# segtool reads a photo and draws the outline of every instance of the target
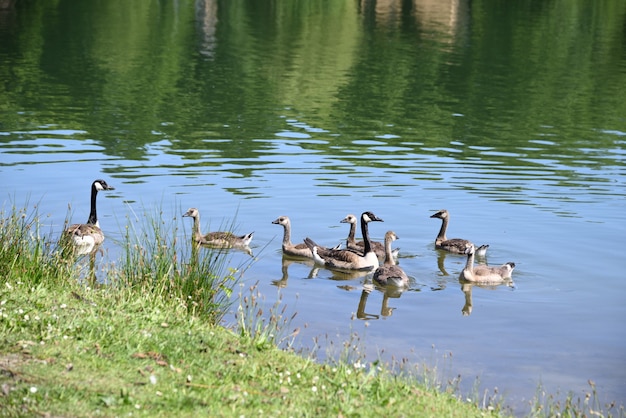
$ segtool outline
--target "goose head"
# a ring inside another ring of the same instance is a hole
[[[361,216],[362,220],[368,223],[370,222],[377,221],[384,222],[383,219],[382,219],[378,217],[373,213],[369,211],[365,211]]]
[[[181,216],[185,217],[189,217],[194,218],[194,219],[198,217],[199,213],[198,209],[193,207],[191,208],[190,208]]]
[[[106,190],[115,190],[113,186],[108,185],[105,180],[99,179],[98,179],[93,182],[92,187],[96,189],[95,190],[99,191]]]
[[[285,226],[286,225],[290,224],[290,219],[286,216],[280,216],[280,217],[273,221],[272,220],[272,224],[276,224]]]
[[[394,231],[387,231],[385,235],[385,241],[389,241],[392,242],[398,239],[400,239],[399,238]]]
[[[444,219],[448,218],[449,215],[447,210],[445,209],[441,209],[443,210],[440,210],[434,214],[429,217],[431,218],[435,218]]]
[[[344,219],[339,222],[341,223],[357,224],[357,217],[353,214],[348,214]]]

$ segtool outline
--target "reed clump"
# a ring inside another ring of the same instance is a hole
[[[252,262],[252,258],[237,267],[231,267],[229,253],[221,249],[200,247],[189,237],[180,238],[181,234],[175,222],[164,222],[160,212],[145,217],[140,223],[128,220],[122,244],[123,252],[118,265],[108,271],[108,280],[110,285],[121,291],[137,292],[171,300],[183,307],[189,315],[199,316],[213,324],[218,324],[231,306],[233,289]]]

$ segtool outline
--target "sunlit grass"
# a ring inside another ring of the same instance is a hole
[[[57,251],[50,234],[45,234],[41,229],[41,221],[36,205],[33,211],[12,208],[6,213],[4,207],[0,213],[0,277],[7,281],[26,279],[35,286],[43,281],[59,283],[64,282],[69,274],[67,263],[63,262],[61,254]]]
[[[286,305],[282,303],[282,297],[280,294],[276,302],[268,308],[265,307],[265,300],[258,288],[258,283],[247,288],[242,284],[240,285],[239,302],[236,315],[238,332],[241,338],[248,340],[259,349],[274,347],[280,347],[284,349],[291,349],[295,339],[299,332],[297,328],[289,332],[291,322],[298,313],[288,314]]]

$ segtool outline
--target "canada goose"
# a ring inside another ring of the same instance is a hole
[[[340,221],[340,223],[346,223],[350,224],[350,228],[348,236],[346,240],[346,247],[351,250],[363,253],[364,247],[364,241],[356,241],[355,237],[356,233],[357,217],[353,214],[348,214],[345,218]],[[385,257],[385,248],[383,244],[375,241],[371,241],[372,247],[376,253],[377,256],[380,261],[384,261]],[[397,258],[399,251],[396,247],[392,252],[394,258]]]
[[[442,220],[442,224],[435,241],[435,246],[437,249],[441,249],[458,254],[465,254],[466,246],[472,243],[468,240],[458,238],[446,239],[446,232],[449,221],[449,213],[446,209],[442,209],[429,217],[434,218],[438,218]],[[476,255],[481,256],[485,255],[489,245],[481,245],[475,249]]]
[[[225,232],[219,231],[202,234],[200,227],[200,216],[198,208],[189,208],[187,212],[181,216],[185,217],[189,217],[193,218],[193,239],[197,244],[210,246],[219,248],[246,247],[249,245],[253,237],[254,232],[244,235],[236,235],[230,232]]]
[[[309,238],[305,238],[305,242],[309,247],[313,253],[313,257],[316,262],[330,268],[346,270],[371,270],[379,265],[379,260],[371,245],[368,228],[368,223],[374,221],[384,221],[368,210],[361,215],[361,229],[365,244],[363,253],[361,254],[349,249],[340,250],[321,247]]]
[[[282,250],[285,255],[308,258],[312,260],[313,256],[311,249],[303,242],[295,245],[291,242],[291,222],[289,216],[279,216],[276,220],[272,221],[272,224],[282,225],[284,229],[284,232],[282,244]]]
[[[89,217],[86,223],[82,224],[74,224],[69,226],[63,233],[64,244],[67,250],[69,246],[73,246],[73,250],[79,255],[88,254],[97,248],[104,240],[104,235],[100,227],[96,209],[96,200],[98,191],[107,190],[114,190],[114,187],[110,186],[103,179],[98,179],[93,182],[91,186],[91,207]]]
[[[405,287],[409,285],[409,279],[408,277],[401,267],[395,264],[391,248],[392,242],[398,238],[396,234],[392,231],[388,231],[385,235],[385,255],[386,253],[384,264],[376,269],[373,276],[373,281],[381,285],[391,285],[399,287]]]
[[[475,248],[473,244],[468,244],[465,252],[467,255],[467,262],[463,270],[460,275],[460,279],[466,280],[470,282],[498,284],[506,281],[511,278],[512,273],[515,267],[515,263],[511,262],[507,262],[501,266],[494,266],[480,265],[474,266],[474,258]]]

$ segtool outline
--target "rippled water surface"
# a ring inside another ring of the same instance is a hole
[[[56,5],[21,3],[0,12],[0,62],[0,176],[3,207],[35,205],[53,234],[60,231],[69,212],[73,220],[87,220],[90,182],[102,177],[116,189],[98,196],[98,214],[107,238],[102,265],[117,260],[126,222],[156,213],[179,227],[183,238],[192,226],[182,215],[189,206],[200,208],[204,231],[232,223],[238,232],[255,232],[252,248],[255,260],[242,278],[246,285],[257,283],[268,307],[278,299],[297,315],[290,325],[301,329],[296,346],[317,349],[318,358],[339,355],[338,345],[355,336],[369,360],[394,358],[437,367],[445,380],[461,375],[461,389],[470,394],[477,378],[483,391],[497,389],[521,414],[540,386],[550,393],[584,395],[593,379],[602,401],[626,401],[626,339],[623,273],[626,230],[626,68],[623,53],[625,9],[618,2],[580,3],[580,8],[566,8],[563,1],[534,9],[528,1],[503,9],[486,2],[452,2],[440,8],[419,0],[403,7],[362,2],[297,2],[295,8],[258,10],[250,1],[234,4],[206,1],[163,7],[112,2],[137,21],[123,25],[117,13],[97,5],[68,8],[64,1]],[[381,241],[387,229],[397,232],[401,265],[413,280],[408,292],[387,295],[379,289],[363,293],[368,276],[341,274],[281,257],[282,227],[270,223],[282,214],[292,218],[294,242],[308,236],[328,246],[343,242],[349,229],[340,219],[369,209],[385,220],[371,225],[372,238]],[[515,261],[514,286],[462,286],[458,279],[465,257],[437,252],[433,244],[441,223],[429,216],[443,207],[452,213],[448,235],[489,244],[488,264]],[[249,261],[247,253],[231,252],[233,266]]]

